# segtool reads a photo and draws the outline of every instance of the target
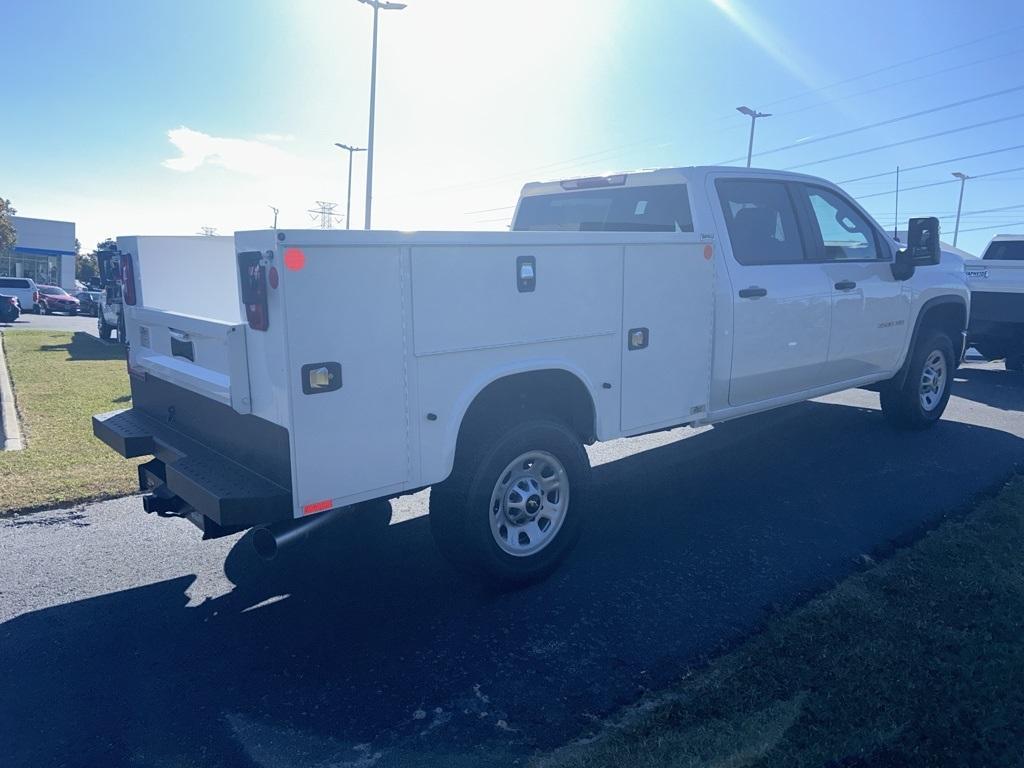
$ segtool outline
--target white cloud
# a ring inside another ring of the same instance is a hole
[[[180,156],[162,161],[164,167],[181,172],[192,172],[206,165],[218,166],[228,170],[255,176],[281,175],[295,173],[299,164],[298,159],[281,149],[265,141],[214,136],[183,126],[168,131],[168,140],[180,151]]]
[[[295,136],[292,134],[266,133],[254,135],[255,140],[263,142],[270,142],[274,143],[285,142],[291,142],[295,140]]]

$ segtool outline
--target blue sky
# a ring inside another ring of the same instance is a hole
[[[1024,230],[1024,211],[1024,147],[1024,114],[1024,5],[1003,0],[822,2],[818,0],[407,0],[409,9],[382,13],[374,213],[376,228],[503,228],[522,182],[631,168],[727,162],[745,155],[748,124],[734,109],[742,103],[775,114],[758,123],[755,152],[804,143],[754,159],[755,165],[786,168],[813,162],[800,170],[840,181],[997,150],[1007,151],[903,172],[900,216],[955,213],[958,181],[913,191],[910,187],[952,180],[951,171],[990,175],[967,182],[959,245],[978,253],[995,231]],[[25,215],[74,220],[86,249],[108,234],[193,233],[208,225],[222,233],[270,225],[270,204],[280,208],[280,226],[312,226],[307,210],[318,200],[335,201],[344,210],[346,157],[332,142],[366,142],[371,11],[354,0],[279,2],[260,0],[96,2],[10,2],[4,9],[7,115],[0,126],[0,191]],[[892,175],[844,184],[862,202],[888,227],[893,223]],[[997,92],[995,96],[834,138],[814,139]],[[357,156],[352,221],[361,224],[364,157]],[[946,239],[952,239],[953,218],[942,219]],[[863,150],[873,150],[844,159],[816,162]]]

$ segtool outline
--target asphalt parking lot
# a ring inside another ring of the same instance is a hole
[[[98,337],[98,328],[96,318],[91,316],[55,314],[51,315],[37,315],[25,312],[15,323],[0,323],[0,332],[15,330],[55,330],[84,332]]]
[[[338,521],[331,533],[268,564],[256,560],[245,535],[203,543],[187,521],[146,517],[135,498],[0,520],[0,737],[6,766],[244,765],[249,766],[464,766],[521,764],[528,755],[588,732],[599,718],[663,686],[749,634],[772,612],[786,609],[861,567],[864,555],[883,556],[1001,484],[1024,460],[1024,377],[1003,371],[1001,364],[970,364],[958,372],[955,396],[940,425],[924,433],[895,433],[884,423],[874,393],[852,391],[704,430],[681,430],[593,448],[598,493],[580,545],[567,564],[546,582],[518,592],[497,594],[462,580],[439,558],[429,537],[425,493],[395,501],[390,527],[385,506],[376,518]]]

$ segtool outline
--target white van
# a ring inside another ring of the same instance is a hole
[[[16,296],[23,312],[33,312],[38,314],[40,310],[38,300],[39,295],[36,283],[31,278],[7,277],[0,277],[0,294]]]

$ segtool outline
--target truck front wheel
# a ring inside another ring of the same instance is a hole
[[[431,490],[430,517],[432,532],[441,552],[458,568],[481,576],[496,584],[509,586],[525,584],[546,577],[567,556],[579,537],[590,484],[590,462],[579,438],[566,426],[556,421],[538,420],[518,424],[490,436],[460,445],[451,477]]]
[[[925,332],[911,353],[910,365],[903,385],[897,388],[891,381],[881,389],[880,396],[882,411],[887,420],[897,427],[911,429],[925,429],[938,421],[947,405],[957,361],[948,335],[938,331]]]

